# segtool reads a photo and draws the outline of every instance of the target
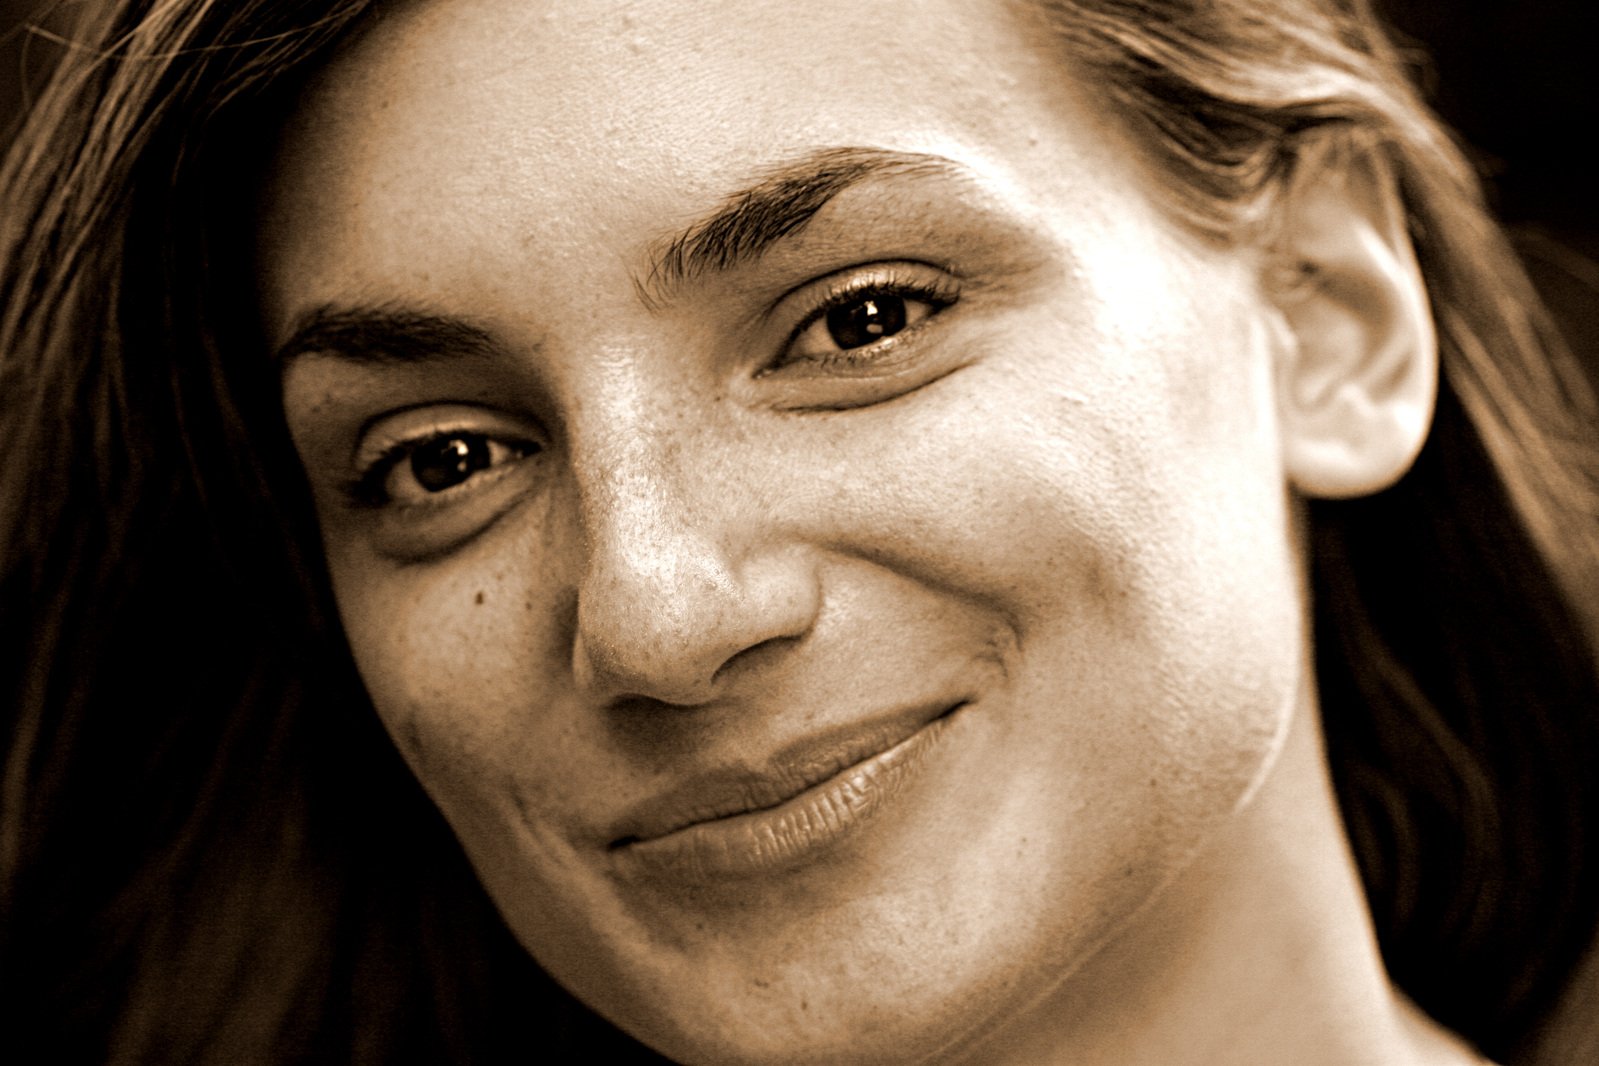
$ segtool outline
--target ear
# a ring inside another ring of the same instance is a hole
[[[1368,155],[1353,159],[1312,155],[1301,163],[1280,208],[1275,246],[1266,259],[1265,291],[1286,328],[1276,368],[1277,399],[1286,474],[1304,495],[1337,498],[1369,494],[1390,486],[1408,470],[1426,437],[1436,393],[1437,346],[1429,302],[1394,183],[1385,165]]]

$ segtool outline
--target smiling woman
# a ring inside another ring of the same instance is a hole
[[[68,1062],[673,1061],[688,1063],[1409,1063],[1568,1062],[1544,1026],[1590,1003],[1574,976],[1599,918],[1599,853],[1592,848],[1599,565],[1592,394],[1543,322],[1447,140],[1415,101],[1365,5],[1309,2],[807,5],[448,0],[337,6],[179,1],[98,10],[7,164],[0,415],[18,460],[0,472],[5,690],[14,712],[4,777],[5,1009]]]

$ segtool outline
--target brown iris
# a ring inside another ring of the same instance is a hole
[[[484,437],[467,434],[456,434],[440,437],[422,444],[413,451],[410,458],[411,471],[417,483],[428,492],[439,492],[464,482],[475,473],[488,468],[492,461],[489,444]]]
[[[903,297],[879,292],[829,310],[826,315],[827,329],[832,340],[842,349],[852,349],[864,346],[900,332],[907,324],[907,307]]]

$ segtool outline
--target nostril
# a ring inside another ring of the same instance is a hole
[[[666,714],[682,713],[704,705],[705,701],[688,701],[678,702],[645,695],[628,693],[616,696],[607,701],[605,708],[608,714],[617,718],[651,718]]]
[[[712,679],[713,684],[721,685],[729,681],[733,675],[761,670],[762,664],[774,662],[805,638],[807,631],[790,635],[775,636],[758,642],[737,652],[721,663]]]
[[[716,646],[707,635],[695,641],[680,633],[667,633],[644,626],[627,642],[604,640],[587,633],[580,624],[573,650],[574,677],[579,687],[610,703],[641,703],[656,711],[693,706],[710,700],[715,689],[714,677],[730,653]]]

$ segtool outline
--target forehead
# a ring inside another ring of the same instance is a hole
[[[471,275],[479,285],[525,264],[530,251],[568,277],[595,267],[596,252],[626,257],[643,238],[684,223],[767,167],[819,149],[843,146],[938,154],[961,162],[998,183],[1045,184],[1090,215],[1096,194],[1126,178],[1129,155],[1091,95],[1073,85],[1061,47],[998,0],[890,0],[867,5],[849,0],[747,0],[739,3],[486,0],[432,0],[387,11],[313,83],[284,139],[269,214],[267,237],[269,267],[300,291],[333,285],[377,291],[406,271],[410,282]],[[359,247],[359,262],[337,252]]]

